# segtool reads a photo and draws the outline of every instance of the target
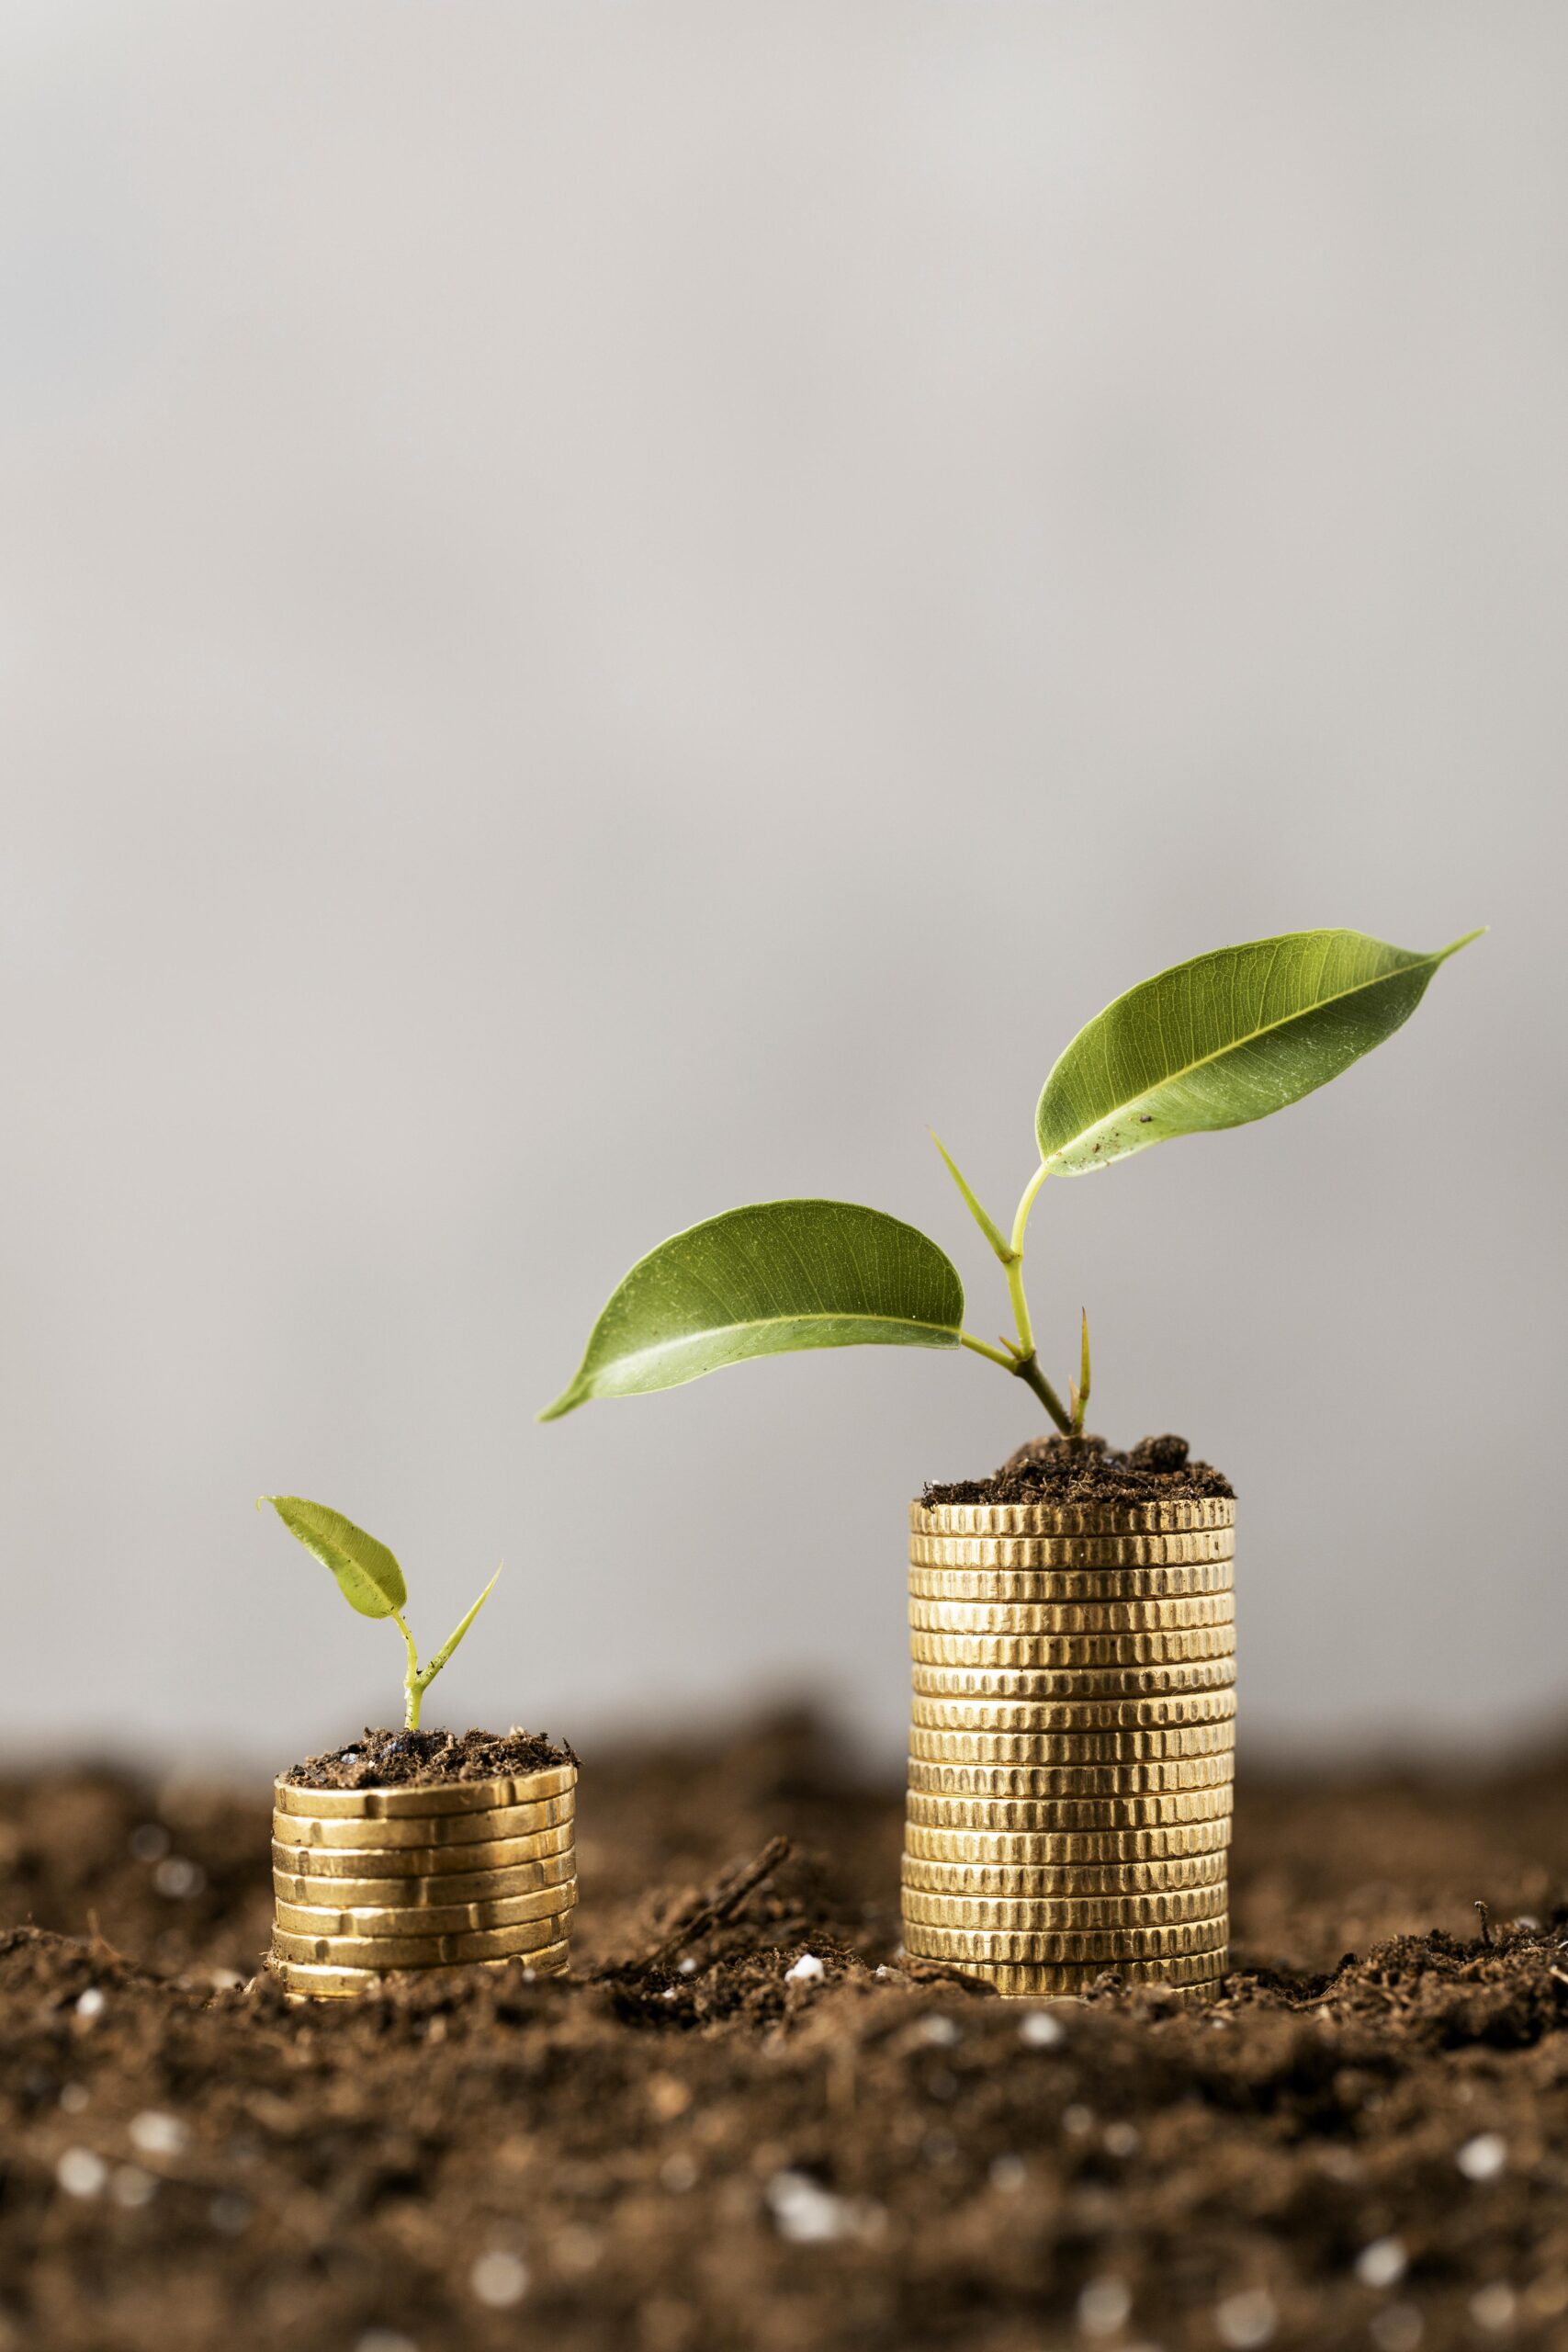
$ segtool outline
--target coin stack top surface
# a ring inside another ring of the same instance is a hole
[[[1234,1502],[1213,1498],[1169,1502],[912,1504],[909,1600],[913,1694],[903,1882],[904,1943],[910,1956],[945,1963],[1017,1997],[1084,1991],[1109,1969],[1129,1982],[1162,1982],[1197,1999],[1215,1991],[1228,1963],[1227,1859],[1232,1800],[1235,1703]]]
[[[272,1839],[275,1921],[271,1964],[292,1996],[353,1998],[394,1971],[442,1971],[479,1963],[525,1965],[537,1973],[564,1973],[577,1892],[574,1843],[576,1765],[569,1763],[497,1779],[349,1789],[276,1781]]]

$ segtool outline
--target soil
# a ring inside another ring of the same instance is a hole
[[[1224,1475],[1206,1463],[1190,1461],[1188,1441],[1174,1434],[1146,1437],[1126,1453],[1111,1449],[1103,1438],[1088,1434],[1077,1440],[1048,1434],[1029,1441],[988,1478],[926,1486],[923,1498],[927,1505],[1024,1503],[1049,1505],[1114,1502],[1145,1503],[1232,1498],[1235,1490]]]
[[[471,1729],[460,1735],[440,1730],[367,1728],[358,1740],[294,1766],[280,1777],[290,1783],[306,1787],[355,1789],[377,1786],[412,1786],[520,1775],[578,1761],[573,1749],[517,1727],[503,1735]]]
[[[291,2008],[257,1965],[269,1931],[268,1788],[234,1795],[82,1770],[11,1780],[0,1804],[0,2346],[27,2352],[495,2352],[522,2345],[570,2352],[1024,2352],[1064,2346],[1190,2352],[1430,2352],[1568,2342],[1568,1755],[1477,1781],[1241,1778],[1235,1856],[1235,1973],[1213,2007],[1185,2011],[1111,1980],[1089,2001],[1013,2005],[897,1959],[898,1790],[857,1785],[818,1727],[786,1719],[720,1744],[633,1748],[591,1764],[580,1794],[581,1922],[570,1980],[528,1982],[519,1969],[400,1983],[358,2005]]]

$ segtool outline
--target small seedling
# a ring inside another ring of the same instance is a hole
[[[573,1382],[539,1418],[558,1418],[589,1399],[658,1391],[749,1358],[798,1350],[872,1343],[967,1349],[1024,1382],[1065,1436],[1082,1437],[1091,1370],[1087,1314],[1080,1320],[1077,1377],[1064,1402],[1041,1368],[1021,1272],[1030,1215],[1047,1176],[1089,1173],[1174,1136],[1238,1125],[1283,1108],[1321,1086],[1394,1033],[1415,1009],[1438,967],[1479,933],[1432,954],[1412,954],[1351,931],[1324,929],[1224,948],[1166,970],[1116,1000],[1073,1039],[1047,1078],[1035,1112],[1039,1158],[1009,1230],[993,1222],[941,1141],[936,1146],[1006,1276],[1016,1332],[994,1345],[964,1329],[961,1277],[944,1253],[916,1228],[872,1208],[829,1200],[786,1200],[738,1208],[676,1235],[634,1266],[603,1311]]]
[[[421,1668],[416,1645],[401,1613],[407,1602],[406,1584],[400,1564],[390,1550],[334,1510],[302,1498],[268,1496],[257,1501],[270,1503],[286,1527],[309,1552],[331,1570],[346,1600],[358,1613],[372,1618],[391,1618],[402,1635],[407,1650],[404,1727],[418,1729],[423,1693],[452,1657],[494,1588],[500,1568],[446,1641]]]

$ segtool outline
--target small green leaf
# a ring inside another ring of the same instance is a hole
[[[421,1688],[426,1687],[448,1662],[484,1605],[502,1571],[499,1568],[451,1634],[432,1657],[419,1678]]]
[[[964,1304],[961,1280],[944,1253],[918,1230],[879,1211],[837,1201],[793,1200],[745,1206],[705,1221],[669,1239],[635,1265],[604,1308],[571,1385],[538,1418],[553,1419],[592,1397],[636,1395],[672,1386],[745,1359],[794,1351],[871,1343],[957,1347]]]
[[[296,1497],[265,1497],[292,1535],[333,1573],[346,1600],[357,1612],[372,1618],[385,1618],[405,1606],[407,1594],[403,1574],[393,1553],[341,1514],[323,1505]]]
[[[1476,932],[1433,954],[1412,954],[1351,931],[1325,930],[1287,935],[1215,951],[1163,972],[1120,997],[1080,1032],[1055,1065],[1040,1098],[1035,1128],[1042,1157],[1056,1173],[1088,1172],[1170,1137],[1241,1125],[1285,1107],[1332,1079],[1394,1033],[1416,1008],[1438,965],[1478,935]]]

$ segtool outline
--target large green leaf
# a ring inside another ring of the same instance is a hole
[[[1434,954],[1416,955],[1348,930],[1295,933],[1218,950],[1162,972],[1118,999],[1080,1032],[1055,1066],[1040,1097],[1035,1127],[1042,1157],[1056,1173],[1083,1173],[1174,1136],[1240,1125],[1280,1109],[1331,1080],[1395,1031],[1416,1007],[1437,966],[1480,933],[1473,933]]]
[[[345,1598],[358,1612],[371,1618],[385,1618],[406,1605],[407,1592],[402,1571],[394,1555],[383,1544],[331,1508],[298,1497],[265,1497],[290,1532],[333,1574]]]
[[[592,1397],[636,1395],[671,1386],[750,1358],[800,1350],[875,1343],[951,1348],[959,1342],[964,1295],[958,1272],[940,1249],[916,1229],[876,1210],[831,1200],[794,1200],[750,1205],[718,1216],[671,1238],[634,1266],[604,1308],[572,1384],[539,1418],[555,1419]]]

